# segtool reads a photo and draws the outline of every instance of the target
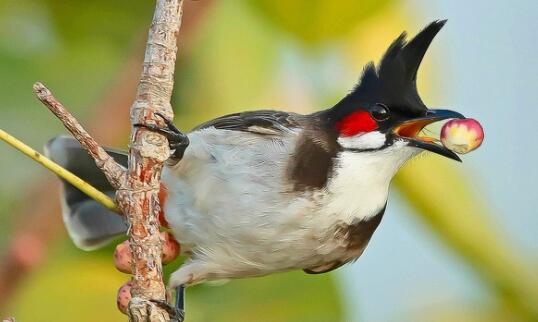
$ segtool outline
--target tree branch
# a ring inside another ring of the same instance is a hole
[[[124,180],[126,170],[122,166],[115,162],[113,158],[93,139],[77,120],[52,94],[50,90],[38,81],[33,87],[35,93],[40,101],[56,116],[61,120],[64,125],[74,136],[88,152],[95,161],[98,168],[101,169],[113,187],[117,189],[120,188],[121,184]]]
[[[134,125],[143,124],[150,124],[164,127],[163,120],[155,115],[159,113],[172,120],[173,112],[170,102],[173,86],[174,72],[177,50],[177,39],[181,18],[182,0],[157,0],[155,11],[148,37],[142,73],[138,86],[136,99],[131,108],[131,118],[132,130],[130,143],[128,170],[121,167],[84,129],[80,124],[64,107],[42,83],[36,83],[33,88],[38,97],[62,122],[94,159],[97,165],[103,172],[112,186],[117,189],[116,199],[121,209],[127,218],[130,226],[129,232],[132,257],[133,282],[132,295],[128,313],[130,321],[170,321],[167,311],[152,301],[166,301],[166,290],[163,282],[161,257],[162,249],[162,242],[159,232],[160,227],[158,217],[160,209],[158,194],[160,186],[160,177],[163,165],[170,155],[170,151],[167,140],[163,135],[149,131],[146,128]]]
[[[128,170],[125,184],[117,193],[117,201],[128,218],[130,226],[130,243],[133,267],[133,287],[131,291],[133,297],[129,305],[129,321],[168,321],[169,317],[167,312],[149,300],[166,300],[166,290],[163,283],[161,255],[162,251],[162,241],[160,237],[158,214],[160,210],[159,199],[160,177],[163,164],[171,156],[167,140],[163,135],[149,131],[143,127],[135,127],[134,124],[154,124],[165,127],[162,119],[156,116],[157,112],[172,120],[173,112],[170,102],[173,86],[175,65],[177,50],[177,39],[181,18],[182,0],[157,0],[155,11],[148,37],[142,73],[138,87],[136,99],[131,108],[131,120],[132,128]]]

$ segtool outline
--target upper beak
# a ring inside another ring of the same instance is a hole
[[[435,143],[438,139],[430,137],[419,137],[418,135],[425,126],[434,122],[452,118],[458,118],[462,119],[466,117],[456,111],[437,109],[432,109],[427,111],[426,116],[405,121],[396,126],[392,129],[393,133],[402,138],[406,139],[409,143],[409,145],[433,152],[460,162],[462,161],[457,154],[441,145]]]

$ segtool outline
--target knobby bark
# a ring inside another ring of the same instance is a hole
[[[57,191],[49,188],[55,184],[51,179],[41,180],[32,183],[31,189],[20,192],[23,196],[20,200],[32,200],[31,206],[27,203],[13,214],[13,229],[5,248],[5,252],[0,257],[0,311],[2,311],[7,301],[29,274],[41,264],[46,257],[49,250],[48,244],[55,242],[61,235],[63,223],[60,216],[56,216],[60,211],[59,204],[49,202],[56,196]],[[107,88],[104,97],[91,108],[91,117],[87,127],[97,142],[105,138],[110,142],[121,142],[121,138],[131,125],[127,122],[120,124],[117,120],[125,115],[132,103],[132,97],[135,92],[139,79],[143,48],[146,38],[140,40],[140,49],[137,45],[131,54],[125,61],[117,77],[111,86]],[[198,25],[203,22],[209,10],[215,2],[211,0],[184,2],[184,9],[190,13],[182,19],[180,34],[184,47],[193,41],[193,36]],[[32,256],[28,257],[29,246],[33,251]],[[184,56],[188,50],[183,50]],[[36,213],[35,209],[41,210]],[[106,118],[101,117],[106,114]]]
[[[123,187],[117,192],[117,200],[121,208],[128,218],[134,277],[134,283],[131,291],[133,298],[129,305],[130,321],[168,321],[168,314],[162,309],[149,302],[150,299],[165,300],[166,292],[163,282],[161,257],[162,249],[162,242],[160,238],[158,214],[160,210],[158,194],[160,186],[160,177],[163,164],[168,158],[170,154],[168,143],[164,136],[147,130],[145,127],[133,127],[130,141],[129,162],[127,176]],[[177,52],[177,39],[181,18],[182,0],[158,0],[148,37],[142,74],[138,87],[136,100],[131,108],[131,124],[155,124],[165,127],[164,121],[154,114],[160,113],[169,119],[173,119],[173,111],[170,103],[173,87],[175,63]]]
[[[133,287],[131,291],[133,297],[129,305],[129,321],[170,321],[169,314],[153,301],[166,301],[166,290],[163,282],[161,257],[162,249],[162,241],[160,237],[158,215],[160,208],[158,194],[160,186],[160,178],[163,165],[170,155],[168,143],[165,137],[138,125],[154,125],[165,127],[164,121],[155,114],[159,113],[170,119],[174,119],[170,102],[173,86],[175,64],[177,52],[177,38],[181,20],[182,0],[157,0],[154,14],[147,41],[143,68],[137,91],[136,99],[131,108],[131,122],[132,128],[130,144],[128,168],[125,169],[115,162],[84,129],[80,124],[41,82],[34,85],[34,90],[39,98],[62,122],[94,159],[98,167],[102,170],[109,181],[117,190],[116,198],[122,212],[127,218],[129,225],[129,239],[132,253]]]

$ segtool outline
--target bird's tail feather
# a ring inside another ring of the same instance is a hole
[[[92,250],[102,246],[119,235],[127,232],[127,225],[124,218],[92,199],[72,185],[62,180],[61,202],[63,220],[69,235],[77,247],[86,250]],[[45,155],[107,195],[114,197],[115,191],[103,174],[95,165],[94,161],[75,139],[67,136],[59,136],[50,140],[45,147]],[[109,154],[120,164],[127,166],[127,154],[117,150],[106,149]]]

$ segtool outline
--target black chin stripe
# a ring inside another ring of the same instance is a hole
[[[385,146],[381,146],[383,147],[375,148],[366,149],[350,148],[342,148],[342,151],[349,152],[359,153],[360,152],[373,152],[381,150],[385,148]]]
[[[364,152],[373,152],[382,150],[388,147],[392,146],[393,143],[391,142],[386,142],[385,144],[380,147],[376,148],[369,148],[365,149],[355,148],[350,148],[342,147],[342,151],[355,152],[355,153]]]

